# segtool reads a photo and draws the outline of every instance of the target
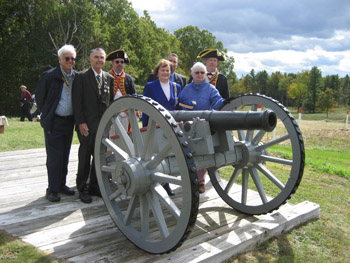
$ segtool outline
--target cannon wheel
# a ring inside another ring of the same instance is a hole
[[[168,111],[155,101],[142,96],[126,96],[118,99],[106,110],[100,122],[96,136],[95,147],[95,163],[98,181],[103,200],[114,222],[122,233],[139,248],[149,253],[159,254],[171,252],[181,245],[189,235],[195,223],[198,211],[199,199],[196,169],[190,149],[181,129]],[[127,133],[116,115],[122,112],[127,112],[130,120],[131,131]],[[139,111],[149,116],[149,124],[146,130],[139,129]],[[170,197],[161,185],[165,183],[171,183],[177,195]],[[165,143],[158,151],[155,146],[162,138]],[[116,130],[112,137],[110,131],[111,127]]]
[[[235,111],[241,109],[255,111],[259,110],[258,104],[262,106],[262,110],[269,108],[276,113],[278,122],[274,133],[267,133],[264,131],[249,131],[241,130],[233,132],[235,144],[237,148],[241,148],[242,162],[236,165],[218,169],[207,169],[212,183],[217,192],[224,201],[233,208],[245,214],[264,214],[277,209],[288,200],[298,187],[302,178],[304,168],[305,156],[303,139],[299,128],[294,118],[286,108],[279,102],[269,97],[257,94],[258,95],[243,95],[233,100],[222,108],[222,110],[231,111]]]

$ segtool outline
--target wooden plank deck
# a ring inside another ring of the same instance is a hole
[[[46,156],[45,149],[35,149],[22,151],[0,152],[0,228],[47,253],[57,258],[65,259],[69,262],[172,262],[221,262],[233,256],[253,248],[258,244],[272,237],[289,230],[312,219],[319,217],[320,209],[319,205],[306,201],[294,206],[287,204],[271,214],[259,216],[248,216],[239,213],[228,207],[216,193],[209,181],[206,193],[202,195],[196,225],[189,239],[176,251],[166,255],[150,255],[138,249],[122,235],[112,221],[101,198],[93,197],[92,204],[85,204],[79,201],[77,193],[73,196],[63,196],[60,203],[51,203],[44,198],[47,185],[46,165],[45,167]],[[75,175],[77,168],[77,155],[78,145],[72,146],[67,182],[68,186],[75,186]]]

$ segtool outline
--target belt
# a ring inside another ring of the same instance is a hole
[[[69,120],[75,119],[74,118],[74,116],[73,115],[67,116],[62,116],[55,114],[54,116],[58,118]]]

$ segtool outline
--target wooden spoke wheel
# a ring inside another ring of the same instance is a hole
[[[262,214],[270,212],[278,208],[288,200],[298,187],[303,175],[305,154],[303,139],[299,128],[294,118],[282,104],[271,98],[261,95],[243,95],[233,100],[222,108],[222,110],[230,111],[247,110],[255,111],[259,110],[261,105],[262,110],[270,109],[276,113],[278,120],[275,131],[268,133],[264,131],[241,130],[233,131],[234,141],[242,156],[242,160],[239,164],[218,169],[214,168],[208,170],[211,181],[214,187],[222,199],[233,208],[245,214]]]
[[[158,254],[167,253],[179,247],[189,235],[195,223],[198,211],[199,198],[198,193],[198,183],[195,166],[190,149],[181,129],[169,112],[156,102],[143,96],[126,96],[118,99],[110,105],[101,119],[96,136],[95,147],[95,163],[98,181],[103,199],[112,219],[122,233],[135,245],[146,252]],[[139,114],[147,114],[149,118],[147,129],[140,129]],[[126,113],[130,121],[130,131],[125,131],[119,117]],[[164,183],[170,183],[176,196],[169,196],[163,187]]]

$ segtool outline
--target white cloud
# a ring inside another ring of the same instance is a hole
[[[141,13],[145,10],[152,12],[153,11],[161,11],[161,12],[170,10],[174,8],[172,2],[173,1],[167,0],[130,0],[128,1],[132,3],[134,9],[140,13]]]
[[[202,30],[207,30],[215,35],[217,40],[223,42],[224,46],[235,59],[235,70],[238,76],[247,74],[253,69],[257,71],[265,70],[270,73],[275,71],[296,73],[316,66],[322,70],[323,75],[336,74],[343,76],[350,73],[350,27],[350,1],[338,0],[329,1],[325,0],[315,0],[309,1],[271,0],[267,6],[264,1],[256,0],[202,0],[200,4],[196,1],[180,0],[132,0],[133,7],[139,15],[143,15],[143,10],[147,10],[157,25],[171,32],[189,25],[197,26]]]
[[[316,47],[305,51],[283,50],[278,50],[266,52],[259,52],[239,53],[229,52],[228,55],[235,57],[235,67],[234,69],[238,77],[248,74],[253,68],[255,72],[266,70],[269,74],[278,71],[282,73],[297,73],[303,70],[310,70],[313,66],[317,66],[322,72],[328,75],[338,74],[340,77],[344,77],[346,74],[350,74],[350,50],[329,52],[324,50],[320,47]]]

